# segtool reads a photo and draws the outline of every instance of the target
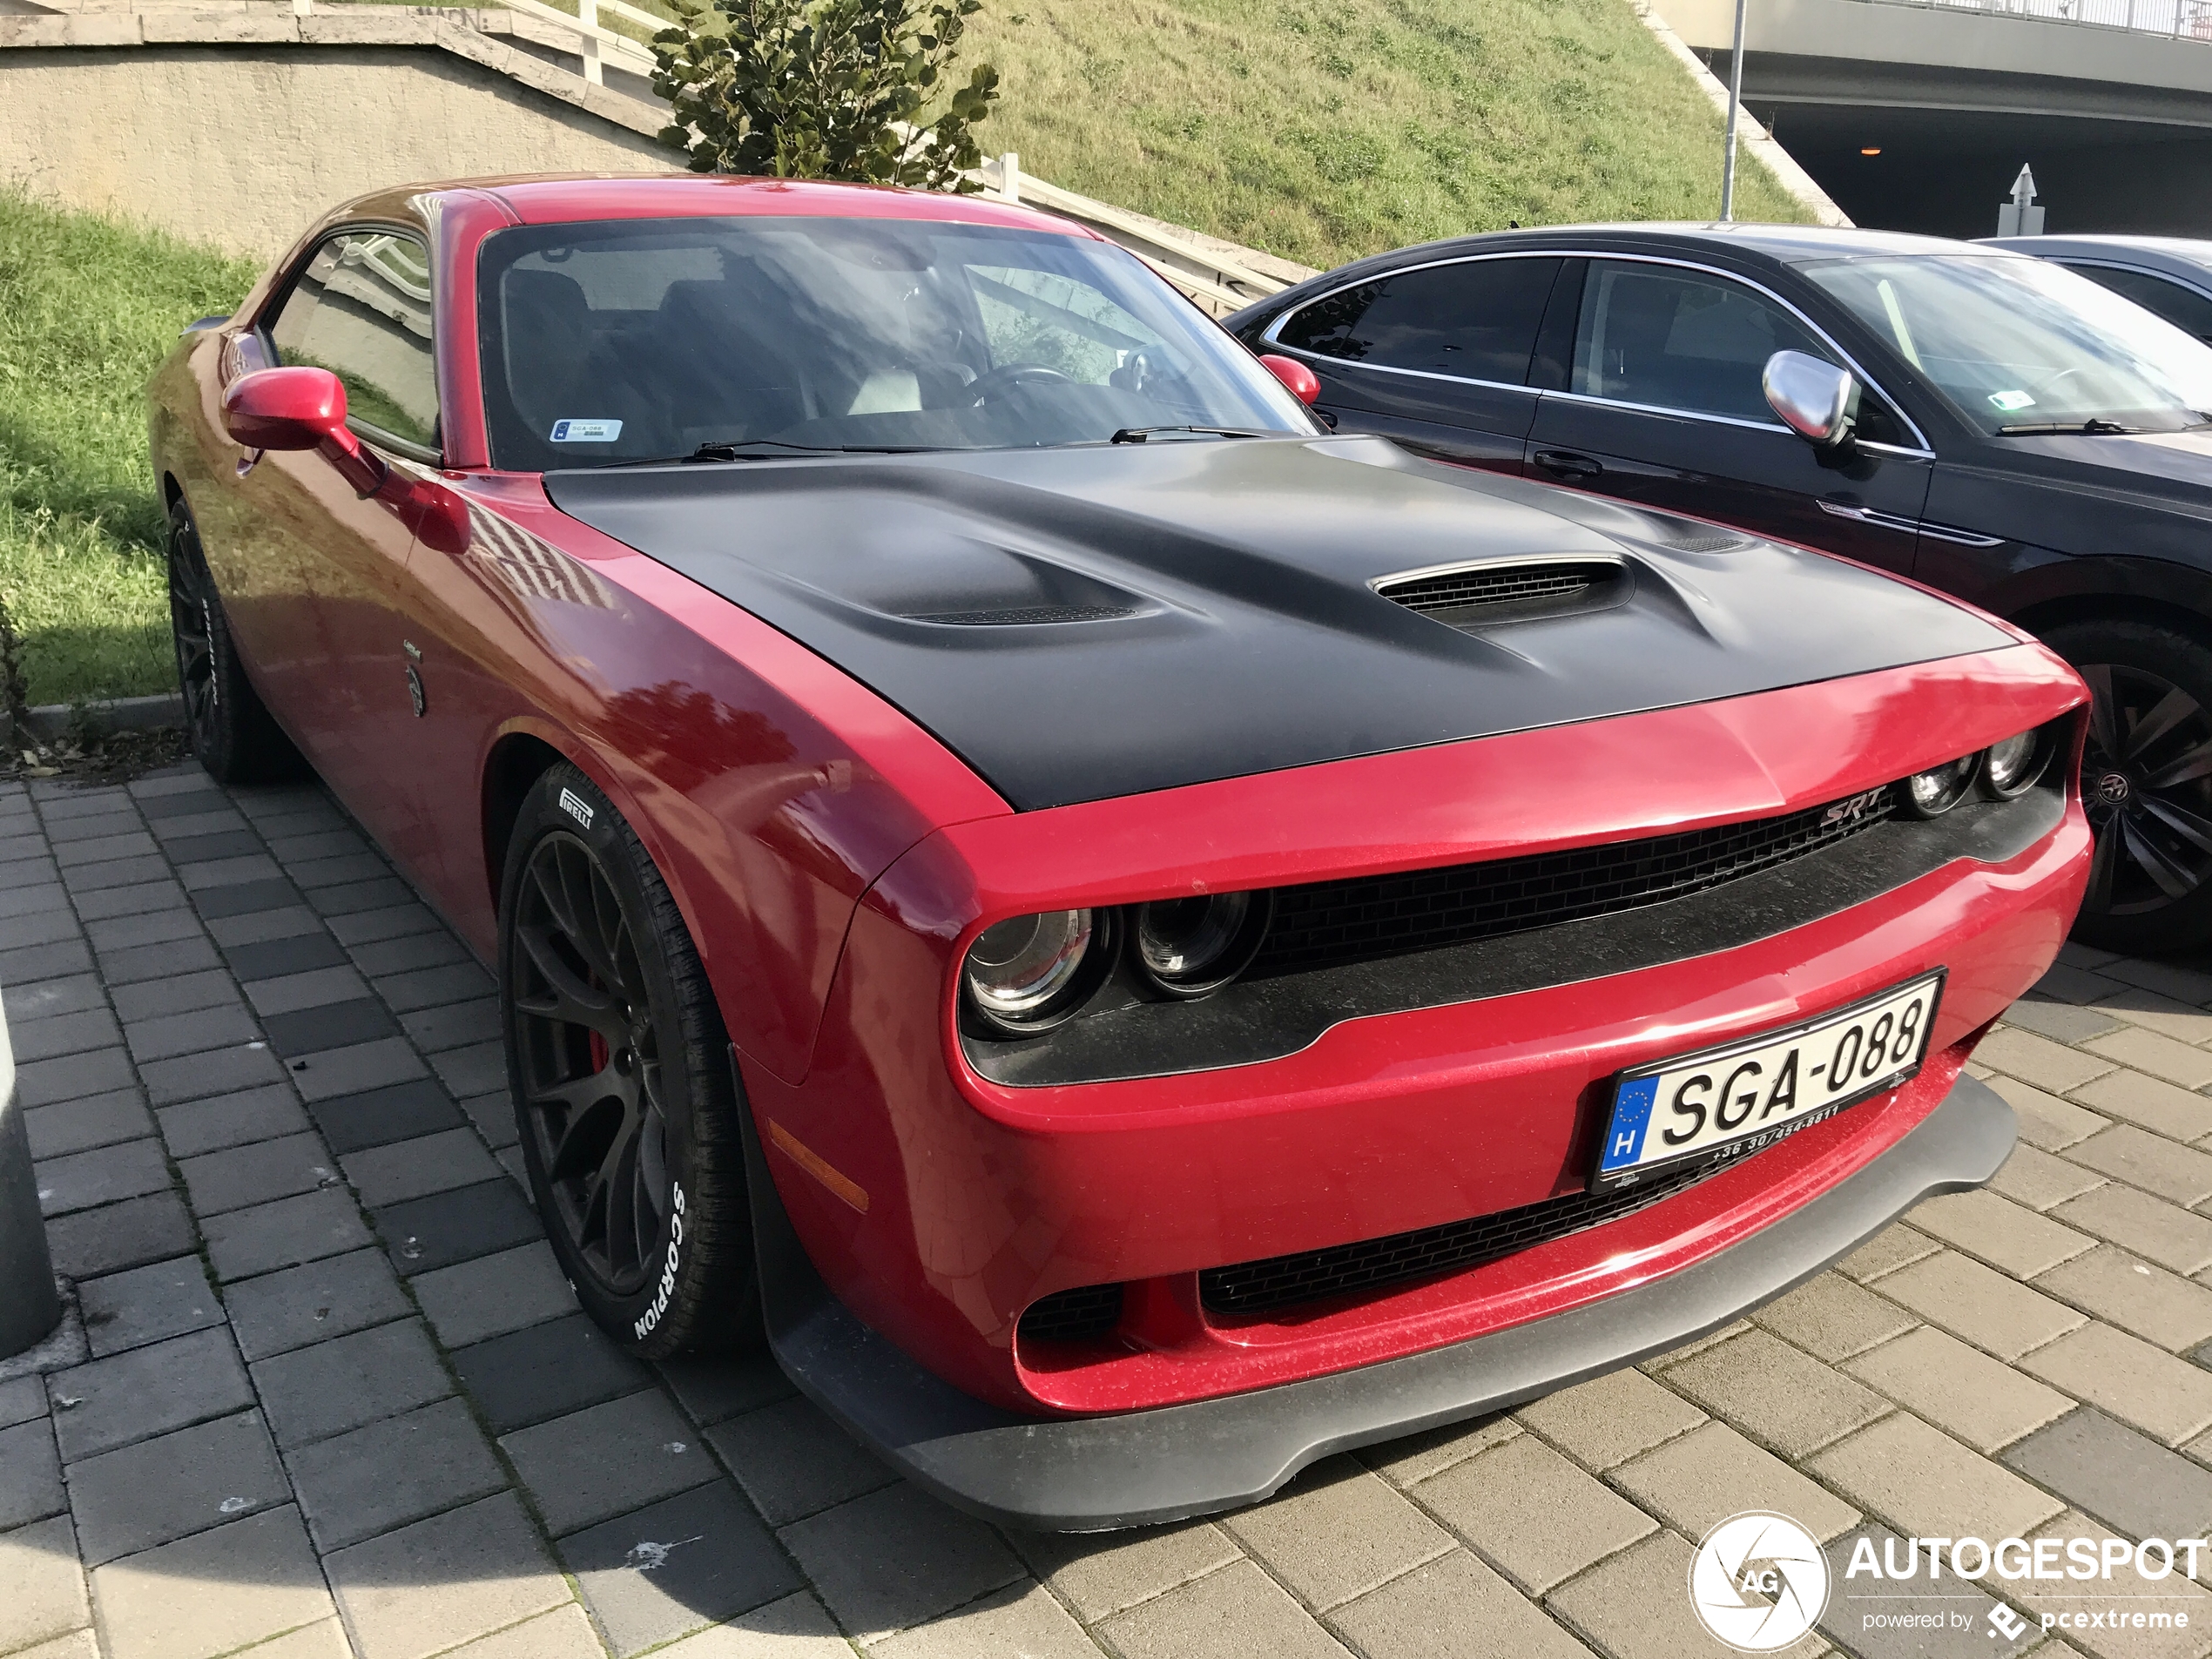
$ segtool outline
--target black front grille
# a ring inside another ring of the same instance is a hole
[[[1110,1332],[1120,1320],[1123,1288],[1120,1283],[1076,1287],[1040,1298],[1025,1311],[1019,1322],[1018,1334],[1022,1340],[1079,1341],[1096,1339]]]
[[[1381,583],[1376,590],[1380,596],[1407,609],[1427,614],[1545,601],[1565,603],[1584,597],[1595,586],[1619,580],[1622,567],[1609,559],[1482,567]]]
[[[1278,889],[1269,931],[1247,979],[1438,948],[1633,908],[1679,898],[1797,858],[1862,833],[1888,818],[1892,809],[1892,785],[1873,794],[1760,819],[1577,849]]]
[[[1494,1214],[1335,1247],[1212,1269],[1200,1273],[1201,1298],[1207,1310],[1227,1314],[1249,1314],[1456,1271],[1611,1222],[1665,1199],[1718,1170],[1710,1164],[1644,1184],[1602,1194],[1573,1194]]]

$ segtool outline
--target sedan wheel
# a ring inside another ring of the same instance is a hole
[[[193,752],[211,775],[224,783],[266,782],[296,776],[307,770],[300,756],[262,704],[233,646],[226,617],[191,513],[181,499],[171,507],[167,552],[167,581],[179,690],[185,706],[186,732]]]
[[[2141,624],[2094,623],[2056,631],[2048,642],[2075,664],[2092,690],[2093,706],[2081,773],[2081,796],[2096,838],[2091,874],[2074,936],[2105,948],[2156,953],[2201,946],[2212,937],[2212,652],[2191,639]]]
[[[582,772],[561,764],[540,779],[523,804],[511,843],[502,900],[501,995],[519,1132],[534,1195],[555,1249],[585,1309],[630,1352],[657,1358],[695,1345],[735,1346],[750,1339],[754,1301],[738,1099],[725,1031],[680,914],[631,828]]]

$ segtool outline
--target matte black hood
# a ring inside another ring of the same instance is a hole
[[[558,508],[704,584],[818,651],[934,732],[1018,809],[1041,808],[1420,745],[1739,695],[2016,644],[2012,637],[1958,607],[1834,560],[1748,539],[1707,551],[1727,536],[1687,521],[1416,459],[1378,438],[1207,442],[564,472],[544,479]],[[1399,573],[1507,555],[1621,556],[1629,572],[1611,607],[1464,631],[1378,596],[1370,583]]]

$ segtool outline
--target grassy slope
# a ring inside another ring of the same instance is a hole
[[[1710,217],[1718,207],[1720,118],[1622,0],[993,0],[970,26],[965,56],[1000,67],[1005,97],[978,134],[987,152],[1019,151],[1025,170],[1065,187],[1321,267],[1418,240],[1521,224]],[[1739,179],[1739,218],[1796,221],[1808,216],[1748,157]]]
[[[254,279],[250,266],[86,215],[63,213],[0,191],[0,589],[25,640],[30,695],[34,704],[162,691],[170,680],[159,508],[148,469],[142,393],[145,380],[188,320],[230,307]]]

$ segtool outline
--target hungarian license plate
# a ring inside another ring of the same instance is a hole
[[[1601,1192],[1630,1186],[1692,1166],[1744,1156],[1913,1077],[1925,1057],[1946,974],[1940,968],[1899,987],[1784,1030],[1626,1070],[1619,1075],[1590,1190]]]

